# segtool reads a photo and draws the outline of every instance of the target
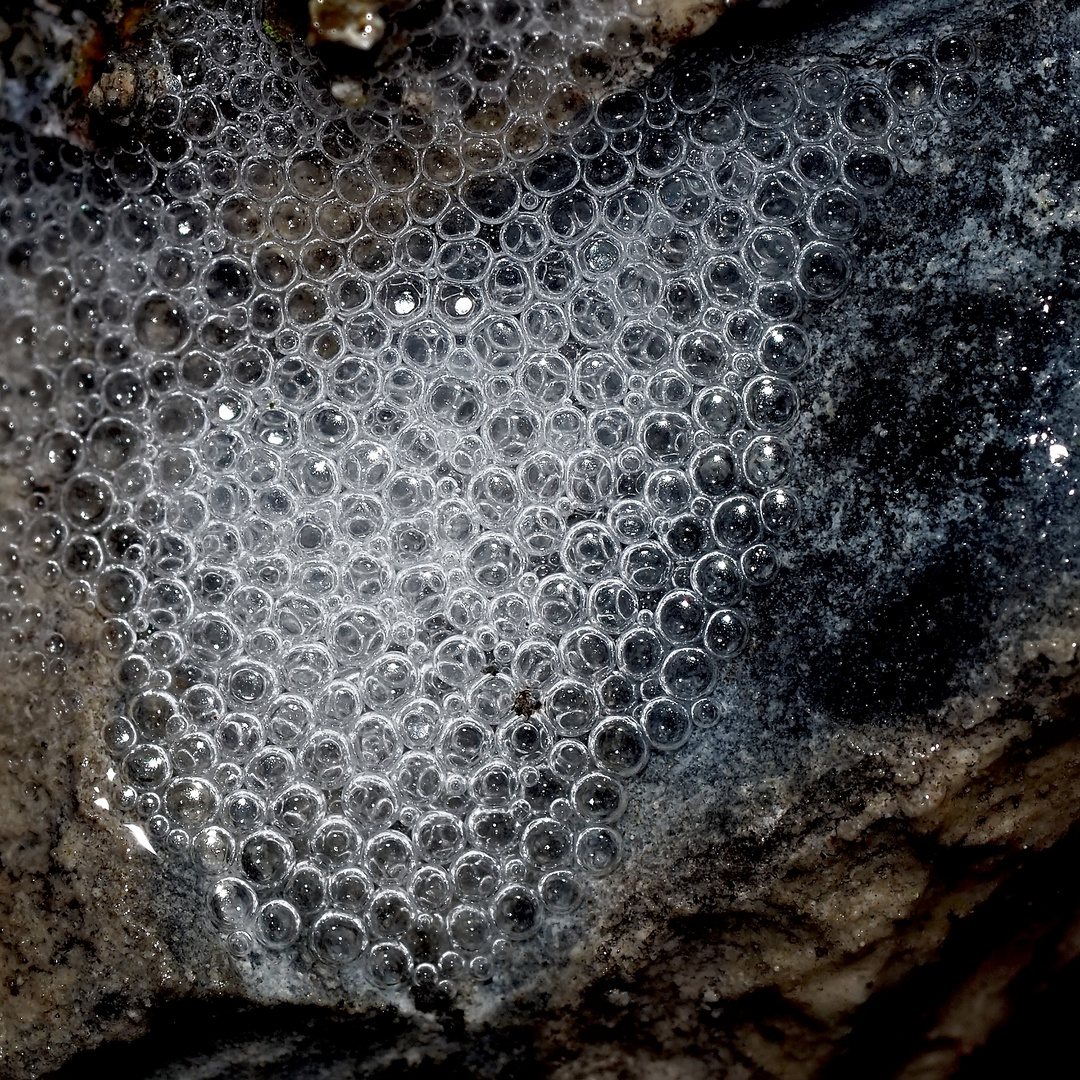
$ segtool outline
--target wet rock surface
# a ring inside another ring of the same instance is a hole
[[[84,1045],[151,1032],[74,1058],[62,1075],[95,1065],[142,1077],[416,1075],[599,1077],[997,1075],[1055,1044],[1053,1008],[1076,997],[1075,821],[1080,810],[1075,490],[1078,198],[1075,184],[1080,148],[1069,122],[1080,87],[1078,18],[1066,4],[877,4],[850,11],[809,7],[779,16],[731,16],[730,33],[695,45],[702,55],[735,42],[746,63],[787,66],[822,56],[872,69],[959,30],[976,44],[981,98],[972,110],[896,145],[899,173],[852,245],[852,282],[841,300],[815,316],[816,357],[798,379],[804,407],[789,437],[798,460],[803,523],[782,552],[782,572],[750,609],[750,644],[726,675],[723,719],[676,753],[655,757],[629,790],[626,863],[599,885],[568,937],[498,970],[483,992],[459,1001],[416,994],[406,1006],[316,1007],[275,987],[241,988],[219,946],[190,930],[188,886],[139,852],[92,800],[112,799],[100,734],[93,626],[56,610],[76,658],[65,677],[82,697],[76,716],[49,717],[56,682],[13,680],[3,726],[10,816],[4,823],[2,1068],[15,1077],[48,1071]]]

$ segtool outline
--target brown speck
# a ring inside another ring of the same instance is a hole
[[[531,688],[525,687],[515,692],[512,709],[517,716],[530,717],[542,709],[541,703]]]

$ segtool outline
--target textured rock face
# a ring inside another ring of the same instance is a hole
[[[555,564],[528,545],[543,529],[495,529],[521,546],[539,580],[521,590],[536,632],[564,646],[559,662],[572,665],[531,697],[495,705],[496,761],[513,760],[503,734],[532,722],[537,736],[580,746],[588,767],[627,801],[618,827],[623,864],[589,886],[589,897],[571,918],[547,901],[541,871],[518,836],[504,850],[478,829],[476,778],[447,756],[446,733],[480,710],[447,708],[432,754],[444,782],[473,778],[469,796],[394,819],[396,834],[420,843],[420,820],[438,820],[475,853],[497,856],[500,896],[517,889],[510,938],[489,950],[465,943],[459,908],[478,910],[480,927],[507,915],[457,892],[446,908],[411,913],[447,952],[427,960],[413,928],[383,928],[374,905],[351,915],[340,903],[326,907],[355,931],[356,956],[322,955],[316,929],[323,910],[302,911],[288,885],[260,878],[282,825],[222,818],[218,803],[245,791],[260,800],[250,756],[283,749],[303,769],[306,743],[264,734],[251,753],[237,752],[231,727],[192,711],[191,698],[176,709],[176,728],[151,739],[131,701],[229,685],[234,667],[214,666],[237,608],[211,599],[198,609],[205,620],[223,611],[215,638],[179,621],[174,648],[195,661],[158,660],[164,641],[158,607],[141,624],[125,583],[181,582],[191,595],[193,577],[148,566],[141,554],[73,573],[70,558],[93,558],[61,536],[67,569],[52,575],[47,514],[93,510],[96,494],[61,475],[43,483],[40,469],[64,468],[63,454],[40,458],[57,413],[33,411],[45,388],[17,360],[8,365],[15,464],[25,455],[9,500],[16,553],[26,568],[9,567],[10,653],[19,669],[4,736],[14,763],[5,855],[7,1055],[13,1074],[58,1061],[83,1041],[131,1031],[158,988],[247,994],[257,1000],[336,1001],[340,993],[362,1014],[349,1024],[322,1021],[327,1076],[362,1059],[364,1071],[392,1062],[465,1058],[490,1075],[525,1068],[556,1075],[815,1075],[832,1059],[857,1068],[861,1038],[873,1039],[876,999],[902,1000],[916,967],[939,957],[955,920],[994,906],[988,896],[1023,865],[1022,851],[1059,848],[1075,817],[1075,153],[1066,118],[1076,95],[1075,18],[1058,6],[891,9],[719,58],[715,41],[682,58],[642,101],[661,103],[685,86],[703,90],[708,103],[642,125],[648,147],[694,147],[685,166],[621,150],[645,174],[595,193],[596,154],[587,136],[615,140],[603,117],[570,144],[586,163],[578,190],[602,209],[585,245],[577,236],[552,244],[586,267],[578,294],[592,298],[588,309],[546,294],[538,265],[524,259],[526,301],[567,310],[572,322],[561,354],[574,377],[574,400],[597,464],[549,526],[560,548]],[[627,684],[625,706],[602,701],[578,731],[546,690],[560,679],[596,683],[579,650],[566,660],[564,629],[545,624],[543,582],[584,572],[582,593],[595,584],[559,531],[600,527],[632,550],[635,541],[618,535],[619,509],[632,502],[644,519],[641,548],[672,564],[660,590],[634,589],[633,605],[661,619],[665,597],[686,593],[684,624],[704,599],[702,622],[720,615],[736,638],[659,636],[665,654],[698,651],[719,682],[703,709],[701,694],[681,694],[670,669],[651,683],[625,650],[612,659],[611,693]],[[662,381],[650,371],[642,414],[685,416],[732,456],[732,488],[713,491],[698,459],[672,458],[671,484],[690,476],[705,536],[693,559],[673,548],[675,517],[654,480],[669,463],[658,457],[632,491],[596,417],[625,412],[635,441],[652,443],[626,393],[598,402],[586,352],[612,348],[582,314],[599,317],[605,298],[616,323],[647,326],[676,346]],[[1024,965],[1024,947],[982,957],[983,971],[954,969],[915,1036],[894,1059],[923,1074],[944,1075],[1008,1011],[1010,975]],[[173,379],[191,351],[160,340],[178,309],[163,304],[139,344],[163,355],[147,384],[155,486],[170,482],[189,445],[201,453],[190,492],[215,492],[215,467],[188,433],[162,429],[163,402],[209,400]],[[271,1061],[280,1073],[314,1054],[311,1036],[242,1034],[259,1027],[240,1013],[209,1040],[197,1069],[225,1072],[237,1059]],[[36,317],[64,286],[34,252],[49,250],[35,223],[5,238],[16,310],[31,295]],[[119,845],[123,833],[94,799],[140,805],[142,838],[163,850],[151,896],[136,887],[146,857]],[[191,249],[206,297],[234,285],[252,258],[237,236],[227,249]],[[203,813],[198,792],[217,802],[198,822],[238,860],[198,878],[184,854],[196,831],[176,814]],[[402,641],[397,655],[423,666],[470,663],[446,647],[474,635],[468,623]],[[47,332],[19,330],[55,370],[65,424],[81,435],[57,364],[73,367],[88,344],[108,374],[96,323],[91,334],[54,360]],[[177,765],[176,741],[205,732],[224,765],[243,766],[245,781]],[[370,1023],[382,972],[435,969],[432,981],[394,990],[402,1017]],[[371,298],[360,306],[368,325],[396,320],[388,290],[399,265],[360,267]],[[119,762],[143,746],[164,747],[190,799]],[[107,549],[127,550],[186,532],[203,544],[228,528],[154,526],[123,549],[114,528],[81,531]],[[276,384],[299,385],[282,335],[248,322]],[[313,849],[309,861],[321,875],[356,868],[371,874],[387,901],[395,883],[380,880],[369,850],[345,860]],[[237,957],[229,961],[205,921],[207,893],[227,882],[234,900],[251,895],[253,923],[243,906],[209,908]],[[717,603],[703,588],[699,563],[730,561],[739,599]],[[636,248],[608,209],[640,190],[649,206]],[[251,368],[221,335],[201,352],[236,384]],[[554,795],[535,819],[591,835],[586,801],[564,818]],[[528,190],[529,163],[498,174],[534,197],[549,224],[563,193]],[[739,540],[721,510],[744,498],[764,539]],[[770,527],[771,492],[802,503],[798,531]],[[497,492],[475,490],[479,467],[457,468],[478,515],[499,513]],[[307,917],[298,941],[275,941],[267,909]],[[498,454],[504,430],[541,425],[521,406],[511,422],[474,428]],[[499,370],[529,390],[528,364],[495,365],[477,398],[498,397]],[[739,419],[720,432],[701,403],[730,392]],[[627,297],[622,271],[653,270],[658,296]],[[352,768],[390,784],[403,810],[397,759]],[[362,717],[384,713],[366,668],[355,681]],[[717,373],[681,347],[695,334],[715,339]],[[590,850],[554,868],[561,882],[588,882]],[[481,224],[477,251],[513,248],[497,222]],[[809,344],[804,367],[777,365],[776,349],[793,341]],[[715,212],[742,211],[748,223],[728,246]],[[404,737],[394,723],[346,752],[359,754]],[[791,462],[790,488],[756,481],[757,470]],[[376,839],[375,823],[330,806],[332,818]],[[27,711],[49,735],[40,755],[27,749]],[[321,687],[288,689],[292,699],[311,697],[321,725],[327,714]],[[307,775],[300,782],[333,802],[345,786]],[[613,243],[614,272],[604,277],[587,261]],[[103,719],[118,757],[113,786],[101,743]],[[804,99],[774,124],[789,79]],[[424,685],[445,708],[458,677]],[[73,1039],[48,1028],[45,1010],[68,1015]],[[112,681],[143,677],[189,680],[129,689]],[[407,957],[404,967],[373,969],[372,952]],[[76,282],[59,326],[93,286]],[[491,981],[470,987],[453,974],[464,965]],[[525,341],[523,355],[555,355],[556,344]],[[463,335],[475,363],[485,361],[485,339]],[[520,485],[528,475],[511,457],[497,466]],[[110,660],[93,646],[109,616]],[[451,858],[416,858],[416,873],[448,865]],[[282,486],[290,498],[317,502],[322,492]],[[702,176],[706,209],[695,213],[693,177]],[[722,103],[733,100],[732,138],[724,138]],[[700,306],[680,325],[690,282]],[[676,393],[680,377],[695,404],[656,398]],[[95,459],[95,474],[113,484],[115,465]],[[534,683],[510,668],[507,693]],[[671,702],[659,727],[646,701]],[[209,197],[211,212],[223,215],[228,192]],[[511,309],[506,323],[529,328],[529,317]],[[117,438],[84,453],[121,452]],[[325,726],[356,738],[351,720]],[[706,107],[715,145],[700,136]],[[836,233],[850,207],[853,236]],[[520,924],[532,904],[542,927]],[[148,298],[164,296],[161,280],[146,285]],[[382,422],[353,405],[358,424]],[[208,314],[205,324],[225,332],[225,320]],[[434,229],[440,252],[455,242]]]

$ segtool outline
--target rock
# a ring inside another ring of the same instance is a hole
[[[43,384],[26,373],[50,348],[46,333],[12,320],[5,370],[10,434],[5,601],[8,706],[0,718],[5,757],[0,896],[1,1066],[10,1077],[40,1075],[87,1046],[152,1033],[127,1047],[114,1041],[71,1062],[151,1076],[232,1075],[239,1069],[322,1076],[456,1068],[480,1076],[613,1077],[955,1075],[980,1063],[979,1046],[1009,1045],[1011,1014],[1028,1017],[1040,978],[1075,994],[1075,832],[1078,807],[1076,515],[1071,471],[1077,431],[1077,145],[1070,128],[1079,19],[1067,3],[880,3],[849,15],[810,6],[786,12],[783,33],[766,14],[739,15],[674,60],[656,86],[767,87],[774,107],[778,72],[837,71],[846,79],[846,128],[820,136],[842,159],[866,223],[843,244],[795,217],[798,271],[798,319],[814,351],[794,380],[802,404],[768,452],[790,454],[801,522],[769,542],[776,578],[748,585],[727,626],[746,623],[725,657],[713,703],[667,750],[657,728],[646,769],[624,777],[623,864],[590,882],[587,902],[571,917],[550,914],[539,935],[495,949],[489,980],[383,992],[352,968],[313,964],[303,945],[277,953],[208,926],[206,887],[153,831],[157,813],[112,812],[151,788],[125,785],[102,740],[106,723],[131,705],[114,674],[125,651],[122,579],[49,570],[41,551],[57,488],[38,449],[58,429],[56,413],[35,419]],[[62,328],[76,313],[64,285],[6,219],[0,224],[14,307],[26,288]],[[154,292],[135,309],[141,348],[167,356],[195,331],[166,299]],[[156,408],[151,449],[176,470],[186,413]],[[206,289],[248,299],[242,242],[229,269],[205,275]],[[61,512],[92,518],[102,496],[66,481]],[[637,255],[642,263],[679,257],[670,230]],[[739,123],[743,154],[769,155],[759,127]],[[765,282],[785,279],[775,246],[755,265]],[[139,186],[138,159],[118,158],[123,184]],[[759,355],[798,339],[776,330]],[[764,554],[740,571],[770,577]],[[875,101],[887,102],[886,120],[873,133]],[[770,197],[808,198],[796,183]],[[757,291],[759,310],[785,298]],[[603,758],[616,774],[627,758]]]

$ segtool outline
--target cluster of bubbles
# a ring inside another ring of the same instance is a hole
[[[448,106],[342,109],[303,53],[282,53],[247,15],[166,4],[175,91],[155,103],[142,144],[104,156],[6,131],[0,215],[5,325],[0,455],[31,496],[2,519],[4,655],[11,665],[63,675],[65,642],[25,598],[28,578],[103,618],[104,646],[115,659],[117,709],[104,733],[125,785],[122,804],[154,845],[203,877],[208,918],[238,955],[291,949],[314,965],[360,965],[376,988],[488,978],[495,956],[577,908],[589,880],[618,866],[628,783],[656,752],[675,751],[722,718],[717,690],[749,636],[747,597],[778,574],[778,541],[798,523],[788,432],[799,418],[796,377],[813,356],[809,316],[842,293],[868,201],[888,190],[905,147],[975,101],[971,43],[954,35],[865,78],[829,61],[788,72],[730,60],[673,67],[646,85],[573,110],[527,152]],[[467,55],[437,88],[488,103],[495,60]]]
[[[662,3],[629,4],[604,0],[460,0],[431,6],[406,3],[389,15],[386,35],[377,42],[376,79],[361,83],[348,78],[330,85],[339,99],[373,91],[392,107],[399,103],[452,116],[465,136],[494,137],[509,156],[526,161],[553,138],[577,126],[576,116],[593,100],[630,79],[640,82],[666,57],[671,41],[706,23],[724,4],[724,0],[678,15]],[[327,33],[313,10],[314,37],[322,41],[363,39],[366,19],[353,17]]]

